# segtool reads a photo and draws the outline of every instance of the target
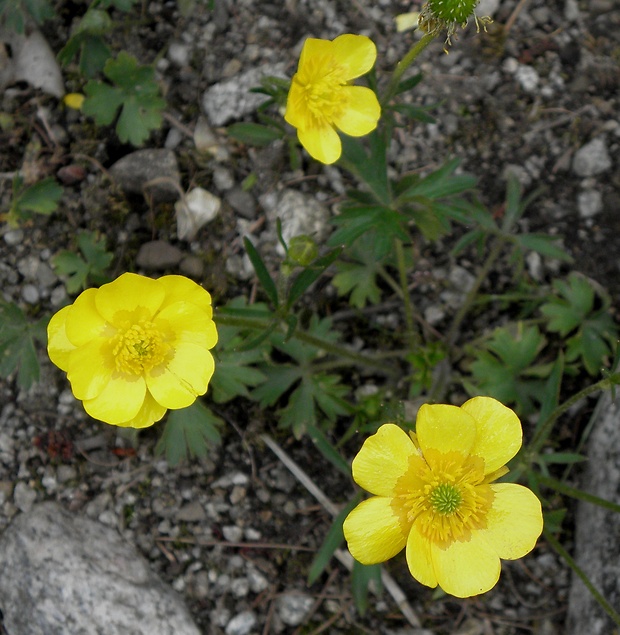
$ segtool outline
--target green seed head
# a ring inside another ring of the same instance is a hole
[[[479,0],[429,0],[428,3],[430,9],[435,18],[446,23],[451,23],[464,24],[473,13],[476,6]]]
[[[445,483],[434,488],[430,495],[430,502],[436,512],[443,515],[451,514],[458,508],[462,500],[462,496],[458,488],[451,484]]]

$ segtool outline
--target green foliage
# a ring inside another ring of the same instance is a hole
[[[175,466],[192,458],[202,458],[206,457],[210,448],[219,444],[221,439],[218,429],[224,422],[217,416],[198,399],[189,407],[179,410],[173,410],[168,413],[167,419],[164,429],[155,449],[156,454],[165,454],[167,460],[170,465]]]
[[[162,113],[167,103],[159,95],[159,88],[155,80],[153,67],[149,66],[138,66],[136,58],[121,50],[116,59],[109,59],[105,64],[103,73],[112,84],[90,79],[84,89],[86,96],[83,106],[83,113],[93,117],[98,125],[110,125],[120,112],[116,124],[116,131],[122,143],[128,142],[136,146],[142,145],[152,130],[159,129],[162,123]]]
[[[323,354],[321,349],[293,338],[287,340],[284,334],[275,331],[270,337],[272,345],[290,358],[291,362],[274,365],[266,365],[260,368],[268,379],[252,392],[252,398],[258,401],[262,407],[275,405],[287,395],[288,404],[278,410],[280,428],[291,429],[297,438],[301,437],[309,425],[317,426],[319,410],[332,423],[338,416],[347,414],[351,409],[343,398],[349,391],[348,387],[342,384],[340,375],[327,372],[321,369],[317,362]],[[339,335],[331,329],[331,320],[327,319],[320,320],[313,315],[307,333],[330,342],[335,342]]]
[[[372,584],[377,593],[382,589],[381,576],[381,565],[364,565],[355,560],[352,575],[352,595],[358,613],[363,616],[368,608],[368,594]]]
[[[33,214],[49,215],[56,210],[63,193],[63,189],[53,177],[46,178],[32,185],[24,187],[23,179],[17,173],[12,182],[12,199],[6,219],[9,224],[14,227],[32,218]]]
[[[48,0],[0,0],[0,25],[5,27],[9,30],[19,34],[23,34],[25,29],[25,24],[29,17],[33,19],[39,25],[55,16],[54,9]]]
[[[285,132],[263,124],[251,123],[236,123],[228,127],[227,132],[228,136],[240,142],[259,147],[266,146],[272,142],[283,137]]]
[[[505,404],[515,404],[522,416],[530,415],[535,409],[534,402],[541,403],[545,399],[544,382],[541,378],[547,377],[551,369],[548,365],[539,365],[535,363],[546,342],[537,326],[524,326],[522,322],[514,326],[497,328],[484,348],[476,349],[473,353],[475,360],[471,365],[475,393],[492,396]]]
[[[612,355],[612,347],[618,338],[618,330],[609,314],[610,300],[606,294],[596,294],[592,283],[584,277],[576,273],[571,273],[566,281],[557,279],[552,285],[556,295],[550,297],[548,301],[541,306],[541,312],[548,321],[547,329],[558,334],[564,338],[570,335],[566,341],[566,360],[571,363],[581,359],[588,373],[593,376],[599,373],[606,357]]]
[[[74,57],[78,56],[79,60],[78,64],[80,72],[85,78],[92,78],[103,69],[106,62],[111,56],[111,52],[105,41],[105,36],[113,30],[113,22],[107,11],[97,7],[94,2],[81,19],[77,22],[72,31],[72,35],[58,54],[58,60],[62,66],[67,66]]]
[[[90,284],[98,286],[110,280],[105,273],[113,258],[113,254],[106,250],[106,237],[98,237],[96,233],[83,231],[77,235],[77,246],[82,255],[77,254],[72,251],[64,250],[60,252],[51,260],[56,272],[60,277],[65,279],[65,286],[69,294],[75,294],[84,289]]]
[[[20,387],[25,390],[29,389],[33,383],[39,380],[40,370],[36,353],[35,342],[45,344],[47,340],[46,328],[49,317],[41,318],[35,322],[30,322],[25,314],[16,304],[5,302],[0,297],[0,376],[7,378],[17,371],[17,382]]]

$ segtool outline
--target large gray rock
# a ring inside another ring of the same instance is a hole
[[[586,502],[579,502],[576,520],[575,556],[578,564],[584,571],[590,580],[616,610],[620,607],[620,514]],[[602,396],[597,409],[592,433],[589,443],[587,467],[580,487],[589,493],[616,503],[620,500],[620,396],[614,402],[608,393]],[[614,632],[614,624],[589,592],[581,580],[574,576],[570,592],[566,635],[608,635]]]
[[[143,635],[201,635],[186,608],[173,590],[160,580],[143,558],[112,529],[86,518],[72,515],[54,503],[42,503],[34,507],[31,512],[19,515],[0,537],[0,607],[4,614],[4,625],[10,635]]]
[[[123,157],[111,166],[109,171],[123,191],[134,194],[143,194],[150,197],[156,202],[174,201],[179,198],[181,192],[180,181],[181,177],[176,156],[173,151],[166,149],[144,149],[135,151]]]

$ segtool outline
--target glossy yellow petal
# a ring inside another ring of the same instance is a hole
[[[98,290],[95,299],[96,309],[102,317],[116,327],[123,326],[129,317],[139,311],[142,318],[151,319],[159,309],[165,297],[165,287],[159,281],[132,273],[125,273],[112,282],[104,285]]]
[[[407,539],[406,554],[406,558],[410,573],[418,582],[432,588],[436,587],[438,583],[433,564],[431,546],[430,541],[419,532],[415,521]]]
[[[522,443],[522,428],[519,419],[515,413],[495,399],[487,397],[476,397],[463,404],[462,409],[471,415],[476,422],[477,436],[471,453],[484,458],[485,462],[485,474],[492,472],[506,464],[518,451]]]
[[[60,310],[55,314],[51,318],[47,328],[48,341],[47,350],[51,361],[57,366],[64,371],[68,370],[70,353],[76,348],[67,337],[65,327],[66,319],[68,314],[71,309],[70,305]]]
[[[366,87],[356,86],[347,86],[342,89],[346,97],[348,105],[341,115],[334,118],[333,122],[336,127],[346,134],[356,137],[366,135],[376,128],[381,114],[380,106],[377,98],[374,92],[370,89]]]
[[[359,504],[346,518],[343,527],[349,550],[354,558],[364,564],[373,564],[386,561],[401,551],[406,543],[408,527],[404,521],[393,509],[388,498],[380,497],[373,497]]]
[[[147,386],[153,397],[159,404],[167,408],[174,409],[184,408],[194,402],[197,396],[205,393],[214,370],[214,361],[210,352],[203,347],[190,343],[176,345],[173,358],[163,367],[155,368],[146,375]]]
[[[313,119],[307,105],[306,96],[304,87],[300,83],[295,75],[292,80],[287,99],[287,103],[284,117],[286,122],[296,128],[306,128],[311,126]]]
[[[468,597],[487,592],[497,583],[501,569],[499,556],[489,544],[476,533],[472,533],[471,539],[466,542],[455,541],[448,547],[443,549],[435,544],[431,544],[431,555],[435,572],[439,585],[445,592],[460,598]]]
[[[374,64],[377,56],[377,52],[375,44],[367,36],[348,34],[343,34],[333,40],[332,54],[337,62],[346,69],[343,79],[351,80],[365,74],[370,71]]]
[[[84,408],[90,416],[110,424],[119,425],[132,419],[137,416],[144,402],[146,393],[146,385],[143,377],[139,376],[132,377],[113,375],[105,387],[97,397],[83,401]]]
[[[303,146],[313,158],[325,164],[332,164],[340,158],[342,150],[341,141],[335,129],[329,123],[318,127],[298,129],[298,137],[300,142]]]
[[[543,519],[540,501],[532,491],[518,484],[506,483],[501,483],[490,486],[495,495],[491,508],[487,514],[487,527],[478,531],[481,537],[496,551],[500,558],[509,560],[521,558],[532,550],[543,529]]]
[[[188,302],[180,301],[165,307],[153,320],[156,327],[163,333],[171,333],[174,339],[171,345],[176,346],[176,342],[193,343],[208,349],[213,348],[217,342],[217,332],[213,321],[208,313],[194,304]]]
[[[417,438],[423,453],[430,449],[434,449],[441,453],[456,451],[464,455],[468,455],[475,442],[476,436],[476,425],[474,419],[466,412],[456,406],[448,405],[433,405],[425,404],[420,407],[417,417],[416,428]]]
[[[375,495],[388,497],[393,495],[396,483],[408,470],[410,457],[417,454],[415,446],[409,436],[401,428],[394,424],[383,424],[376,433],[367,439],[352,463],[352,471],[354,480],[364,489]]]
[[[93,399],[99,395],[107,386],[114,371],[114,366],[109,349],[109,340],[102,338],[97,338],[77,348],[71,353],[67,375],[70,382],[74,396],[79,400]]]
[[[78,296],[71,307],[71,311],[67,314],[66,323],[66,331],[68,339],[77,347],[82,345],[93,339],[104,335],[108,327],[105,320],[98,312],[95,305],[96,289],[87,289]]]
[[[156,402],[147,390],[143,404],[139,412],[133,419],[117,424],[122,427],[143,428],[148,427],[152,425],[163,417],[167,411],[167,409]]]
[[[183,276],[175,275],[168,275],[162,277],[157,280],[165,288],[165,298],[159,309],[161,311],[168,306],[180,301],[188,302],[195,305],[203,310],[210,319],[212,316],[212,302],[211,295],[202,287],[195,282]]]

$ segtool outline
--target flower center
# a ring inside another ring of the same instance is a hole
[[[118,332],[113,339],[112,350],[116,370],[129,375],[139,375],[150,370],[164,361],[169,350],[169,346],[164,341],[163,335],[151,321],[142,320],[137,323],[131,324],[125,329]]]
[[[458,452],[441,453],[435,450],[428,450],[424,456],[418,455],[411,456],[407,473],[400,478],[395,487],[395,496],[392,503],[396,512],[408,529],[414,524],[425,537],[444,548],[456,541],[466,541],[470,539],[472,530],[486,528],[486,517],[493,500],[493,493],[489,485],[484,482],[484,461],[481,457],[467,456]]]
[[[298,75],[297,80],[304,89],[305,100],[307,108],[311,117],[319,122],[333,122],[343,111],[347,105],[347,94],[341,88],[349,83],[344,79],[344,69],[333,60],[328,57],[324,57],[308,61],[305,68]]]
[[[448,483],[443,483],[433,489],[429,497],[429,500],[436,513],[446,515],[451,514],[457,510],[463,499],[459,489]]]

